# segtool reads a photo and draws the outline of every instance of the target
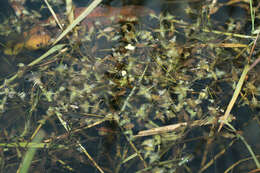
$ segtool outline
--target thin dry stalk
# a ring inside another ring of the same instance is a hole
[[[181,127],[187,126],[189,125],[190,127],[206,125],[210,124],[214,124],[216,120],[216,118],[214,117],[209,117],[202,120],[197,120],[190,123],[186,122],[179,123],[171,125],[169,125],[161,127],[151,129],[147,130],[141,131],[136,135],[133,137],[139,137],[155,135],[163,133],[170,132],[174,131],[180,128]],[[232,116],[232,118],[231,121],[233,118]]]
[[[68,20],[70,24],[73,23],[74,17],[73,8],[73,4],[72,0],[66,0],[66,8]]]
[[[234,105],[237,99],[242,87],[245,80],[247,74],[249,70],[251,70],[260,60],[260,56],[251,66],[247,65],[245,66],[242,74],[237,85],[234,93],[232,97],[231,101],[230,101],[225,113],[223,119],[219,119],[221,120],[221,123],[219,127],[218,132],[220,131],[224,124],[227,120]],[[251,50],[248,60],[250,60],[252,56],[254,50],[259,36],[259,33],[258,33]]]
[[[77,142],[76,140],[77,144],[81,150],[89,159],[93,164],[99,171],[100,173],[104,173],[104,172],[94,159],[92,157],[81,143],[77,140]],[[55,112],[55,113],[58,118],[60,122],[68,133],[69,132],[71,131],[71,128],[67,122],[63,120],[63,116],[60,112],[56,111]]]
[[[201,167],[203,167],[205,165],[207,158],[208,153],[210,149],[211,144],[212,144],[215,139],[214,137],[216,125],[217,123],[217,121],[215,121],[212,125],[210,130],[209,137],[208,139],[207,137],[207,140],[205,148],[202,159],[201,163]]]
[[[250,157],[247,157],[249,158],[245,158],[238,161],[233,164],[227,169],[226,169],[224,173],[228,173],[229,172],[233,169],[238,165],[241,163],[245,162],[246,161],[252,160],[254,158]],[[260,157],[260,156],[256,156],[259,157]],[[258,170],[260,169],[255,169]]]
[[[56,23],[58,24],[59,28],[63,30],[63,28],[56,14],[53,9],[50,5],[47,0],[44,0],[44,1],[46,4],[49,10],[54,18]]]
[[[55,45],[56,44],[63,38],[77,25],[91,13],[102,1],[103,0],[94,0],[76,19],[65,29],[53,43],[52,45]]]
[[[230,101],[228,106],[223,117],[220,118],[221,123],[219,127],[218,132],[220,131],[224,124],[228,119],[228,118],[230,115],[230,113],[238,97],[244,82],[247,74],[250,68],[249,65],[246,65],[244,68],[243,72],[236,87],[235,91],[232,97],[231,101]]]
[[[207,169],[220,157],[226,152],[228,148],[229,148],[233,145],[236,140],[235,140],[231,141],[231,142],[227,147],[227,148],[222,149],[219,153],[214,156],[214,158],[213,158],[203,167],[198,171],[198,173],[202,173],[203,172]]]

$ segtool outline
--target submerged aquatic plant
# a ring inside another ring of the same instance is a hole
[[[41,150],[49,157],[56,170],[67,170],[77,172],[81,169],[96,169],[100,172],[130,172],[151,172],[202,172],[210,167],[214,162],[209,161],[213,146],[222,151],[211,159],[217,159],[223,155],[222,145],[227,148],[232,146],[235,132],[224,131],[221,135],[216,133],[219,121],[229,123],[233,121],[237,115],[230,114],[232,106],[227,110],[224,117],[224,110],[233,94],[232,104],[236,103],[238,107],[249,105],[252,110],[258,109],[259,92],[257,71],[251,71],[250,77],[245,81],[248,69],[243,73],[243,64],[255,61],[253,57],[246,59],[238,56],[248,57],[247,36],[215,30],[223,28],[202,28],[203,14],[187,9],[187,13],[196,13],[197,18],[190,23],[180,19],[171,13],[149,14],[140,18],[145,18],[144,22],[130,21],[123,21],[106,25],[103,18],[95,24],[91,31],[81,25],[76,28],[71,27],[58,37],[57,42],[66,35],[70,38],[46,51],[43,55],[29,63],[24,62],[13,76],[4,78],[0,87],[0,104],[2,128],[6,130],[1,136],[3,140],[0,146],[6,146],[6,150],[16,156],[26,147],[32,147],[32,143],[24,144],[35,137],[41,128],[47,132],[42,142],[37,145],[39,153],[35,155],[32,170],[37,171],[42,165],[36,160],[43,157]],[[229,144],[224,143],[219,147],[217,138],[229,139]],[[2,167],[6,169],[11,162],[7,156]],[[242,82],[238,82],[241,72],[243,77],[244,87],[241,91]],[[229,26],[229,32],[235,32],[236,28]],[[213,13],[214,4],[207,9]],[[18,53],[17,57],[30,56]],[[67,35],[68,31],[73,29],[73,34]],[[200,166],[192,165],[199,160]],[[239,88],[233,93],[237,83]],[[43,160],[44,164],[48,165],[47,160]],[[207,21],[212,16],[208,15]],[[22,61],[17,58],[15,61]],[[14,117],[13,109],[16,113]],[[17,141],[17,145],[12,145]]]

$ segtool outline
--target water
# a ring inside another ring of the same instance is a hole
[[[226,127],[217,133],[218,125],[216,117],[222,116],[233,94],[235,86],[248,59],[249,49],[243,50],[253,39],[244,37],[250,34],[249,5],[241,2],[231,5],[226,2],[219,2],[210,8],[211,1],[157,1],[153,0],[134,4],[154,10],[154,14],[140,15],[133,22],[104,18],[92,18],[93,30],[82,25],[77,27],[77,34],[71,34],[61,42],[67,44],[66,49],[52,55],[30,68],[25,66],[47,51],[49,47],[34,51],[23,49],[16,55],[5,55],[1,49],[0,69],[1,83],[0,95],[1,121],[0,126],[1,132],[0,143],[3,149],[2,154],[1,171],[15,172],[20,164],[19,150],[25,156],[24,147],[12,147],[7,144],[30,142],[30,138],[40,129],[47,133],[42,142],[53,144],[38,149],[31,166],[31,172],[111,172],[223,172],[236,162],[250,156],[240,140],[236,140],[235,133],[228,131]],[[231,122],[237,130],[241,130],[255,153],[259,154],[258,138],[256,137],[259,132],[258,114],[259,108],[254,99],[259,100],[258,75],[259,66],[256,66],[249,74],[242,91],[231,113],[236,119]],[[2,20],[9,23],[0,27],[4,45],[9,34],[2,28],[6,27],[16,33],[21,34],[30,30],[34,23],[40,23],[47,18],[48,10],[40,11],[41,2],[26,2],[26,8],[37,10],[43,17],[24,16],[23,20],[11,16]],[[255,169],[255,162],[242,162],[234,168],[233,172],[245,172]],[[104,8],[132,5],[129,1],[106,1]],[[48,26],[46,28],[54,39],[60,32],[56,27]],[[16,74],[20,68],[20,74],[10,84],[4,85],[4,80]],[[55,11],[63,11],[65,4],[53,4]],[[253,62],[260,51],[256,48],[254,56],[248,61]],[[77,6],[84,6],[87,1],[79,1]],[[153,130],[152,135],[143,130]],[[225,149],[224,154],[218,154]]]

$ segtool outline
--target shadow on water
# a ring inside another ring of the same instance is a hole
[[[220,1],[215,4],[210,1],[189,0],[183,1],[174,0],[164,1],[105,1],[98,7],[93,16],[84,21],[60,43],[66,43],[66,49],[60,50],[32,67],[28,65],[51,48],[43,38],[56,38],[61,31],[54,25],[49,25],[49,11],[41,1],[28,1],[24,4],[29,14],[17,17],[7,0],[0,3],[1,12],[0,36],[1,40],[0,61],[0,152],[1,156],[0,165],[1,172],[16,172],[21,165],[21,161],[39,130],[45,131],[45,135],[41,142],[37,142],[37,150],[30,167],[30,172],[109,172],[114,173],[153,172],[223,172],[232,168],[232,172],[248,172],[255,169],[256,165],[244,144],[236,134],[242,134],[259,159],[259,140],[259,66],[252,69],[231,112],[232,124],[237,131],[233,131],[226,126],[218,133],[218,118],[222,116],[234,92],[235,86],[247,62],[253,63],[259,53],[258,44],[251,59],[249,59],[250,44],[254,39],[247,36],[251,34],[251,20],[249,4],[242,1]],[[52,2],[55,11],[65,13],[65,4]],[[79,0],[74,5],[81,7],[88,5],[85,0]],[[40,27],[41,32],[31,32],[35,26]],[[255,3],[257,15],[260,4]],[[62,19],[65,27],[68,23],[67,19]],[[254,23],[259,24],[258,14]],[[14,76],[17,77],[11,81],[7,80]],[[74,8],[77,13],[79,8]]]

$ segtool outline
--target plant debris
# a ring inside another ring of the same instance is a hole
[[[197,172],[212,171],[216,160],[223,157],[238,139],[242,139],[246,146],[254,144],[255,153],[259,155],[259,138],[249,145],[232,125],[239,129],[245,128],[250,120],[254,119],[257,127],[254,133],[259,135],[259,74],[259,67],[255,66],[245,76],[234,101],[235,107],[223,116],[245,66],[255,63],[259,55],[259,49],[256,41],[253,55],[249,55],[256,35],[245,34],[245,23],[238,19],[231,17],[225,23],[218,26],[217,16],[228,7],[239,8],[232,4],[201,2],[199,9],[183,2],[183,16],[176,16],[169,1],[169,9],[156,14],[153,10],[146,10],[146,15],[140,15],[133,20],[117,20],[113,22],[113,15],[92,22],[85,25],[78,25],[62,40],[63,44],[59,44],[52,48],[45,54],[33,60],[36,53],[41,53],[49,47],[35,44],[44,49],[40,51],[32,51],[28,46],[35,46],[34,42],[29,42],[23,34],[23,29],[32,17],[40,22],[37,16],[23,16],[22,23],[13,16],[4,20],[0,26],[0,35],[11,39],[9,27],[13,33],[19,33],[24,37],[5,42],[5,55],[1,54],[1,63],[7,62],[17,67],[15,75],[1,77],[0,96],[0,127],[1,131],[0,152],[2,156],[1,171],[9,169],[16,170],[21,167],[20,160],[27,148],[38,148],[29,172],[36,172],[44,168],[45,172],[80,172],[84,171],[115,172]],[[255,160],[245,167],[239,165],[233,168],[234,172],[249,171],[257,168],[259,156],[249,152]],[[45,136],[38,143],[31,142],[39,132]],[[238,158],[231,158],[234,163],[244,158],[246,151],[242,151]],[[240,1],[238,6],[247,12],[249,5]],[[228,167],[216,168],[218,172],[229,169],[232,165],[225,165]],[[122,7],[121,15],[127,11],[130,6]],[[225,128],[218,133],[219,126],[222,121]],[[115,11],[121,7],[110,7]],[[190,20],[186,20],[184,16],[190,16]],[[240,125],[234,126],[235,121]],[[257,8],[260,4],[254,4]],[[255,14],[259,13],[259,7]],[[48,26],[44,30],[54,26]],[[104,21],[110,20],[109,24]]]

